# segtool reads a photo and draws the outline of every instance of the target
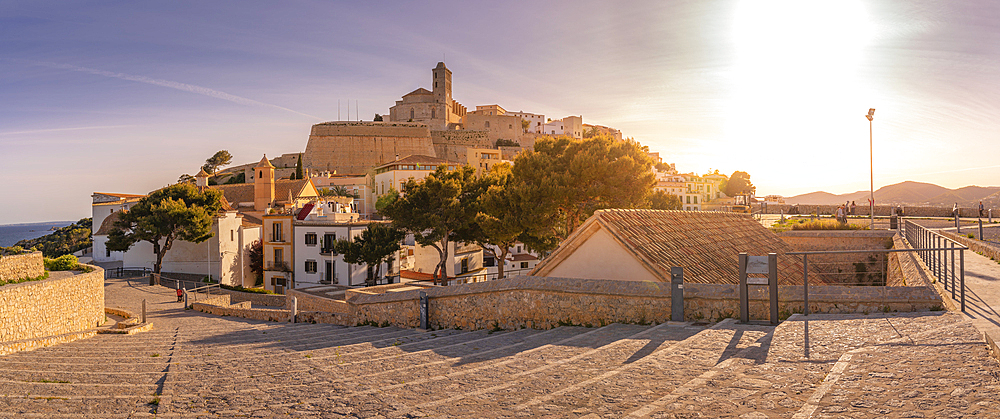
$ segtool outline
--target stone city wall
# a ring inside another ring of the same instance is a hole
[[[96,267],[93,272],[74,274],[61,272],[48,279],[7,285],[0,287],[0,342],[4,342],[44,338],[83,331],[96,327],[105,321],[104,302],[104,270]]]
[[[435,152],[429,129],[426,125],[414,123],[388,122],[334,122],[317,124],[312,127],[303,158],[303,166],[314,171],[335,171],[339,174],[364,174],[372,167],[395,160],[397,155],[401,158],[410,155],[421,155],[434,156]]]
[[[0,256],[0,281],[12,281],[27,278],[36,278],[44,274],[43,256],[41,252],[37,251],[18,255]]]
[[[230,295],[221,295],[199,301],[191,304],[192,309],[206,313],[223,316],[232,316],[256,320],[282,322],[288,321],[290,316],[290,310],[280,309],[253,309],[249,301],[240,302],[235,304],[230,304]]]

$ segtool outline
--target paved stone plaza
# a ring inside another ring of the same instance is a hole
[[[895,314],[794,316],[777,327],[740,325],[728,320],[715,324],[610,325],[602,328],[567,327],[507,332],[444,330],[425,332],[404,329],[258,322],[229,317],[219,317],[182,309],[170,289],[146,286],[139,281],[109,280],[106,287],[107,305],[138,312],[141,299],[147,299],[154,330],[132,336],[105,335],[58,346],[0,357],[0,417],[360,417],[810,417],[1000,417],[1000,367],[988,354],[978,332],[958,315],[944,312]]]

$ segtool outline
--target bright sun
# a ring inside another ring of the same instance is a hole
[[[727,139],[745,157],[766,157],[750,145],[795,144],[817,149],[843,136],[854,136],[858,126],[867,129],[863,116],[870,104],[863,103],[866,99],[858,80],[858,70],[873,31],[867,13],[860,0],[827,1],[780,0],[776,1],[743,0],[736,8],[733,32],[736,54],[732,73],[733,93],[728,106],[726,132]]]

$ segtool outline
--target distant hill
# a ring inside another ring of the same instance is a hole
[[[988,207],[991,202],[1000,203],[1000,187],[991,187],[969,186],[953,190],[934,184],[909,181],[885,186],[875,191],[875,201],[880,204],[922,205],[952,205],[957,202],[961,206],[976,206],[981,199]],[[785,198],[785,202],[791,204],[833,205],[853,201],[860,205],[867,205],[869,194],[868,190],[838,195],[826,192],[814,192]]]

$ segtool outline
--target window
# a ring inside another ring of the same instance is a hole
[[[432,108],[431,113],[431,117],[432,119],[436,118],[436,109],[434,108]]]
[[[282,227],[281,223],[272,223],[272,231],[271,242],[282,242]]]
[[[324,235],[322,248],[321,253],[330,254],[335,253],[336,235],[335,233],[325,233]]]
[[[521,253],[521,245],[518,245],[516,248],[516,253]]]
[[[691,204],[691,197],[689,196],[686,197],[686,202],[687,204]]]
[[[698,203],[698,196],[694,196],[694,200],[693,203],[696,204]]]
[[[410,119],[414,119],[414,111],[412,108],[410,111]]]
[[[484,127],[489,129],[490,125],[489,121],[485,121],[484,123]]]
[[[234,230],[231,230],[230,233],[231,233],[230,236],[230,241],[235,241],[234,236]]]
[[[306,273],[310,273],[313,274],[317,272],[317,262],[314,260],[307,260],[306,259],[304,268]]]
[[[274,253],[273,262],[276,264],[283,262],[283,249],[279,248],[275,248],[273,252]]]
[[[306,245],[311,246],[315,246],[317,243],[317,235],[314,233],[307,233],[304,238],[305,242]]]
[[[468,262],[468,258],[463,258],[461,261],[461,273],[467,273],[469,270]]]
[[[509,129],[512,129],[513,127],[513,125],[511,124],[509,124]]]
[[[111,252],[109,248],[108,250],[106,247],[105,251],[106,249],[106,257],[110,257],[111,256]]]
[[[520,268],[523,269],[527,269],[528,267],[529,262],[521,262],[520,264]]]

